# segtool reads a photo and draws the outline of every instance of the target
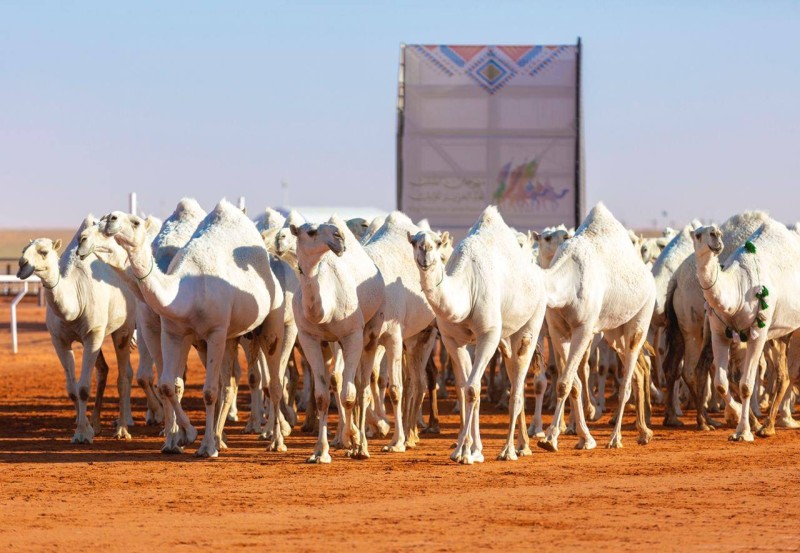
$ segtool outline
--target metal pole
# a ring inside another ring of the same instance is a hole
[[[281,181],[282,193],[282,199],[283,207],[288,210],[289,208],[289,186],[287,181],[283,180]]]
[[[134,191],[129,194],[129,212],[135,215],[138,215],[138,206],[137,195]]]
[[[17,305],[24,297],[28,291],[28,281],[23,281],[22,283],[23,289],[16,295],[11,304],[11,322],[12,344],[12,350],[15,355],[18,351],[17,315],[16,310]]]
[[[240,196],[238,199],[238,208],[243,211],[245,210],[246,206],[245,202],[245,198],[244,196]]]

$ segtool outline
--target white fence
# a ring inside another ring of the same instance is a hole
[[[10,308],[11,312],[11,319],[10,323],[12,338],[12,350],[15,355],[18,351],[18,341],[17,318],[16,309],[18,304],[25,296],[28,292],[29,287],[29,283],[41,283],[39,277],[31,276],[26,280],[22,280],[13,275],[0,275],[0,284],[19,284],[23,287],[16,295],[12,301]]]

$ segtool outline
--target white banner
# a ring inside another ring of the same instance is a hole
[[[487,204],[497,204],[507,223],[521,230],[536,229],[561,223],[575,226],[582,200],[577,148],[579,127],[578,100],[578,46],[475,46],[407,45],[403,47],[400,77],[398,167],[398,206],[415,220],[427,216],[433,228],[448,230],[462,238]]]

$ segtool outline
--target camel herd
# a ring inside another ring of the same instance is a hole
[[[66,376],[67,393],[77,409],[74,443],[90,443],[100,430],[100,412],[108,371],[100,346],[110,335],[118,365],[119,412],[114,438],[131,439],[131,343],[140,351],[136,378],[147,399],[146,424],[163,426],[163,453],[181,453],[199,434],[181,405],[188,353],[195,348],[204,366],[205,431],[196,455],[215,458],[225,445],[224,423],[238,418],[239,348],[244,349],[251,403],[245,430],[267,439],[269,451],[286,452],[286,438],[298,422],[297,410],[306,409],[304,429],[319,436],[308,462],[329,464],[331,445],[358,459],[369,458],[368,440],[393,434],[382,450],[397,453],[418,445],[422,431],[438,432],[438,400],[448,374],[454,379],[461,428],[451,459],[465,465],[485,460],[480,432],[481,395],[500,392],[509,408],[508,435],[497,459],[512,460],[530,453],[530,436],[546,451],[557,451],[560,433],[576,433],[578,450],[597,447],[586,422],[604,413],[607,385],[615,386],[619,399],[608,447],[622,447],[622,417],[629,400],[634,401],[639,445],[651,442],[650,401],[665,403],[665,426],[679,425],[684,406],[696,408],[699,429],[722,426],[709,415],[720,409],[736,429],[729,439],[743,442],[775,434],[775,426],[798,427],[792,416],[800,359],[800,233],[758,212],[739,213],[719,227],[696,222],[658,238],[644,239],[627,230],[602,203],[594,207],[576,232],[561,226],[524,234],[509,227],[494,206],[488,206],[461,242],[397,211],[374,220],[330,218],[325,224],[308,224],[294,211],[286,218],[270,208],[254,221],[224,199],[208,214],[192,199],[182,199],[166,221],[115,211],[99,219],[87,216],[69,246],[44,238],[32,240],[20,257],[18,277],[39,276],[47,299],[47,327]],[[527,374],[533,375],[534,414],[529,426],[524,410]],[[333,442],[329,444],[328,413],[332,396],[339,414]],[[97,368],[95,403],[90,420],[87,413],[93,369]],[[83,344],[80,374],[76,374],[73,342]],[[545,430],[541,416],[546,403],[553,409],[553,423]],[[426,394],[430,405],[429,424],[422,418]],[[385,411],[387,394],[393,417]]]

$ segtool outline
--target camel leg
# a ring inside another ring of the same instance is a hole
[[[475,358],[468,373],[468,377],[463,391],[465,399],[464,414],[465,427],[462,433],[465,439],[461,440],[459,454],[462,464],[470,464],[483,461],[482,446],[479,435],[479,414],[481,383],[485,369],[496,352],[500,342],[500,332],[499,325],[487,325],[492,329],[476,337]]]
[[[59,339],[55,335],[51,335],[51,341],[64,370],[66,379],[66,391],[69,398],[72,402],[76,410],[76,415],[78,408],[77,384],[75,377],[75,358],[74,353],[69,342]]]
[[[94,367],[97,369],[95,402],[93,408],[91,420],[92,427],[97,437],[101,432],[101,415],[105,389],[107,384],[107,379],[109,372],[109,367],[104,357],[102,350],[100,350]]]
[[[581,363],[579,377],[581,378],[582,390],[583,395],[581,399],[587,419],[590,420],[594,420],[595,416],[595,406],[591,395],[590,378],[590,366],[589,359],[591,352],[591,343],[590,345],[585,353],[583,362]]]
[[[439,434],[441,431],[439,422],[438,403],[438,395],[437,387],[439,380],[439,372],[434,361],[433,355],[427,360],[426,370],[428,381],[429,418],[427,426],[422,433],[435,434]]]
[[[226,418],[226,422],[238,422],[238,409],[237,402],[239,385],[240,379],[241,381],[242,369],[238,359],[238,354],[233,356],[231,368],[231,375],[230,386],[232,387],[233,399],[227,413]]]
[[[544,401],[544,397],[547,386],[546,369],[543,364],[543,360],[538,363],[535,356],[531,367],[534,375],[534,415],[527,431],[529,437],[544,438],[545,434],[543,428],[542,409]]]
[[[526,378],[536,346],[535,339],[545,312],[542,308],[533,321],[528,324],[510,338],[510,355],[505,361],[511,383],[511,392],[509,400],[509,428],[505,446],[498,456],[498,460],[517,460],[518,456],[525,456],[531,454],[528,435],[524,426],[525,422],[523,417],[519,430],[519,441],[516,447],[514,442],[517,419],[524,415],[524,394]]]
[[[313,454],[307,459],[307,463],[331,463],[327,434],[328,430],[328,409],[330,401],[329,377],[322,351],[321,343],[309,335],[301,331],[298,336],[302,349],[311,369],[309,376],[314,378],[314,395],[319,423],[318,439]]]
[[[145,337],[143,327],[146,324],[139,315],[140,307],[137,307],[137,315],[136,330],[137,344],[139,355],[139,361],[136,373],[136,382],[143,390],[146,396],[147,408],[145,418],[145,424],[149,426],[157,424],[163,421],[163,409],[155,389],[155,377],[153,369],[155,360],[151,353],[148,341]]]
[[[130,440],[131,436],[128,430],[128,426],[133,424],[131,410],[131,388],[133,373],[130,361],[130,354],[131,342],[130,329],[121,330],[112,334],[112,340],[115,350],[115,354],[117,362],[118,378],[117,383],[119,398],[119,411],[114,438],[119,439]]]
[[[652,315],[653,305],[648,303],[633,319],[619,328],[606,333],[606,339],[614,346],[622,361],[623,367],[623,376],[619,392],[619,403],[615,427],[607,447],[612,448],[622,448],[622,437],[621,430],[625,405],[630,397],[631,393],[633,375],[641,351],[646,338],[647,328]],[[652,437],[652,431],[645,426],[640,429],[640,442],[649,442]]]
[[[272,405],[273,416],[272,439],[267,447],[267,451],[285,452],[287,448],[284,442],[284,433],[288,434],[291,429],[282,416],[281,412],[287,364],[297,336],[297,327],[293,325],[285,325],[283,321],[284,317],[283,309],[272,311],[263,324],[264,330],[259,338],[261,346],[266,356],[269,375],[269,398]],[[283,421],[286,428],[282,428],[281,421]]]
[[[264,401],[265,403],[264,389],[267,385],[263,370],[266,365],[266,356],[262,348],[255,348],[249,344],[250,340],[242,340],[242,344],[249,353],[247,361],[248,369],[248,384],[250,391],[250,413],[246,424],[243,433],[250,434],[261,434],[265,416]]]
[[[775,435],[775,425],[780,405],[785,393],[789,386],[789,370],[787,365],[786,352],[786,344],[781,338],[770,342],[764,349],[764,353],[776,373],[776,389],[771,399],[768,411],[768,416],[765,422],[757,432],[758,436],[763,438],[770,437]]]
[[[565,368],[559,376],[556,387],[557,401],[552,423],[545,434],[544,438],[539,440],[537,444],[540,448],[550,451],[558,451],[558,437],[560,433],[560,421],[563,416],[568,396],[575,386],[574,382],[587,349],[591,344],[593,337],[593,323],[573,329],[571,338],[568,342],[553,335],[560,330],[564,333],[563,329],[555,329],[548,319],[548,325],[556,355],[559,361],[566,356]],[[583,433],[582,439],[591,445],[594,441],[588,432],[585,420],[581,420],[583,416],[583,409],[579,402],[570,402],[578,418],[579,435]]]
[[[639,445],[647,445],[652,439],[652,432],[648,427],[650,422],[651,402],[650,390],[651,378],[651,369],[650,364],[643,352],[640,352],[634,372],[634,380],[637,386],[636,401],[636,424],[639,435],[638,441]]]
[[[301,431],[305,433],[313,433],[318,431],[318,420],[315,399],[315,378],[313,372],[304,353],[304,359],[300,362],[303,370],[304,396],[306,396],[305,403],[305,419]]]
[[[216,407],[220,392],[220,384],[223,370],[229,378],[232,373],[232,360],[225,353],[235,348],[235,341],[232,345],[227,338],[224,330],[217,330],[209,335],[206,340],[206,375],[203,390],[203,397],[206,415],[206,425],[201,443],[195,455],[199,457],[214,458],[218,456],[219,448],[216,439],[217,435],[218,419],[224,419],[224,414],[217,411]],[[231,368],[223,367],[228,364]]]
[[[740,418],[741,406],[734,398],[731,391],[728,376],[728,370],[730,362],[730,340],[726,339],[715,332],[712,332],[711,339],[714,361],[714,365],[716,369],[714,380],[715,387],[720,395],[724,398],[726,405],[726,411],[732,414],[736,419]]]
[[[224,428],[226,423],[230,418],[230,411],[236,400],[237,381],[241,375],[241,368],[238,361],[239,338],[226,340],[219,376],[217,399],[214,406],[215,425],[214,440],[218,450],[228,449],[225,439]],[[237,377],[237,366],[239,371]]]
[[[192,444],[197,436],[197,431],[191,424],[181,405],[179,396],[182,392],[183,380],[179,375],[183,373],[185,367],[189,349],[192,343],[191,337],[173,334],[167,328],[162,328],[161,343],[162,343],[164,364],[159,383],[162,395],[165,399],[165,445],[161,448],[162,453],[181,453],[184,446]]]
[[[459,412],[460,422],[460,430],[457,442],[454,450],[450,457],[454,462],[462,462],[461,454],[464,444],[467,440],[467,436],[466,432],[467,424],[465,418],[465,387],[467,379],[467,372],[471,366],[471,359],[468,351],[466,345],[458,345],[450,336],[443,336],[443,342],[447,351],[452,365],[453,375],[456,381],[456,391],[457,401],[460,406]]]
[[[75,434],[72,439],[72,443],[92,443],[95,433],[87,417],[87,405],[92,375],[96,360],[100,351],[103,339],[102,334],[94,333],[85,337],[83,342],[84,346],[82,359],[80,376],[77,387],[78,395],[77,406],[78,404],[77,426]]]
[[[747,343],[744,365],[744,370],[740,380],[739,386],[741,399],[741,412],[736,431],[729,438],[730,441],[739,441],[752,442],[754,439],[751,429],[750,422],[750,399],[754,389],[756,376],[759,362],[764,346],[767,340],[767,332],[763,331],[759,334],[758,338]]]
[[[389,444],[383,447],[383,452],[404,452],[406,448],[405,444],[406,438],[404,428],[402,408],[403,390],[402,363],[402,338],[398,327],[385,334],[382,342],[386,350],[385,357],[387,361],[388,375],[388,394],[395,414],[394,435]]]

